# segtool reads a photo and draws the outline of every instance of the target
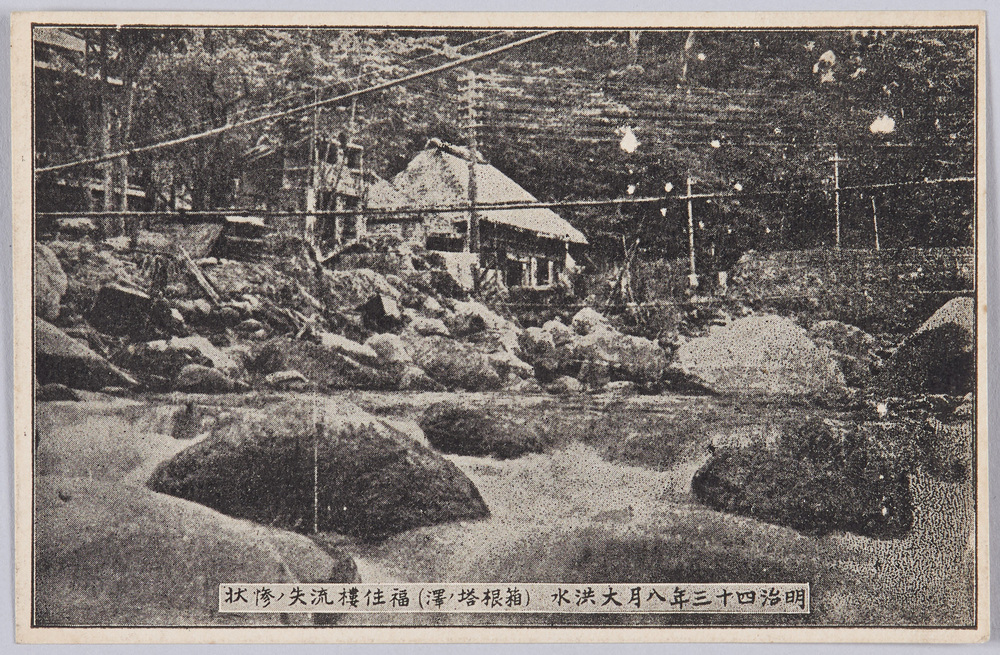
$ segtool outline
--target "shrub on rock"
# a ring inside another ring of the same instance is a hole
[[[321,405],[318,416],[313,403],[287,401],[260,409],[232,408],[228,425],[216,426],[212,436],[192,446],[161,465],[147,483],[154,490],[201,503],[229,515],[302,532],[312,531],[315,492],[318,502],[318,529],[375,540],[413,528],[451,521],[478,519],[490,514],[474,484],[456,466],[402,433],[353,406],[343,403]]]
[[[517,458],[525,454],[543,452],[544,444],[541,438],[525,426],[489,410],[463,406],[456,403],[442,402],[429,407],[419,419],[419,425],[430,443],[443,452],[462,455],[491,456],[501,459]]]

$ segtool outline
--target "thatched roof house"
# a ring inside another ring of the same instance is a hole
[[[477,211],[481,230],[479,261],[480,269],[495,271],[507,286],[545,286],[556,282],[564,271],[574,265],[570,250],[587,245],[586,237],[558,214],[546,208],[531,207],[514,209],[483,208]],[[538,202],[534,196],[500,171],[463,147],[450,145],[434,138],[392,181],[392,186],[405,197],[415,213],[425,208],[469,204],[470,167],[475,177],[476,204]],[[468,251],[468,211],[453,212],[425,212],[423,221],[428,249]]]
[[[472,155],[467,148],[447,144],[433,138],[422,151],[393,180],[393,187],[410,200],[413,208],[463,204],[469,201],[469,161]],[[532,232],[542,236],[577,244],[588,244],[583,234],[554,212],[543,207],[507,210],[486,209],[479,212],[482,221]],[[534,196],[493,166],[480,159],[475,162],[476,195],[478,203],[527,202],[538,202]],[[448,224],[464,221],[467,217],[464,212],[440,214],[430,221]]]

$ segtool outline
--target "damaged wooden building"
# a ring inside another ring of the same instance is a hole
[[[575,268],[581,250],[588,244],[585,236],[559,215],[547,208],[526,206],[539,202],[532,194],[469,149],[432,139],[391,182],[366,169],[364,148],[343,135],[333,138],[307,137],[281,149],[259,144],[249,154],[249,165],[239,187],[247,208],[306,213],[302,231],[325,252],[367,237],[386,236],[439,253],[459,282],[470,288],[486,277],[510,287],[546,287],[556,283]],[[441,211],[441,207],[471,207],[475,210]],[[348,212],[335,215],[308,215],[327,210]],[[514,204],[516,208],[497,208],[497,204]]]

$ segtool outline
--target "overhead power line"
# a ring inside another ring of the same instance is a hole
[[[52,218],[98,218],[117,217],[140,218],[214,218],[220,216],[290,217],[307,216],[325,217],[358,215],[383,216],[413,215],[417,221],[416,215],[434,213],[467,213],[471,206],[466,203],[422,207],[390,208],[362,208],[338,210],[292,211],[278,211],[230,208],[230,209],[180,211],[94,211],[72,212],[37,212],[37,216]],[[736,199],[797,193],[822,192],[827,189],[798,187],[775,190],[715,192],[605,199],[568,200],[547,202],[541,201],[477,203],[474,208],[479,211],[502,211],[532,209],[546,209],[630,205],[657,204],[674,201],[701,200],[728,198]],[[950,178],[916,180],[894,183],[839,187],[841,191],[882,188],[897,186],[926,184],[930,185],[975,182],[975,177],[956,177]]]
[[[522,39],[434,67],[398,78],[326,99],[304,104],[290,109],[245,120],[197,133],[149,145],[121,150],[103,155],[34,169],[36,173],[53,172],[88,165],[99,164],[132,155],[181,145],[223,134],[229,131],[260,123],[273,121],[309,111],[319,107],[340,102],[390,88],[490,57],[537,40],[556,34],[558,30],[549,30]]]

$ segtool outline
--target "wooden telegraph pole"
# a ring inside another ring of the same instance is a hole
[[[468,221],[468,251],[475,253],[480,251],[480,217],[476,208],[477,198],[477,184],[475,166],[479,157],[477,131],[477,89],[475,72],[470,69],[467,75],[464,96],[467,115],[467,144],[470,155],[468,163],[468,200],[469,204]]]
[[[840,201],[839,168],[839,163],[848,161],[839,157],[839,153],[835,152],[834,156],[829,158],[828,161],[832,162],[834,167],[834,184],[835,206],[835,222],[836,226],[835,241],[835,247],[840,250],[841,244],[841,224]]]
[[[696,271],[695,237],[693,215],[693,206],[692,187],[693,181],[690,175],[687,176],[687,193],[685,197],[687,201],[688,233],[689,239],[689,248],[690,266],[689,283],[692,288],[697,288],[698,284],[698,277]]]
[[[880,245],[878,227],[877,213],[876,206],[876,202],[874,196],[872,196],[871,201],[872,208],[873,222],[875,241],[875,247],[876,251],[880,251]]]

